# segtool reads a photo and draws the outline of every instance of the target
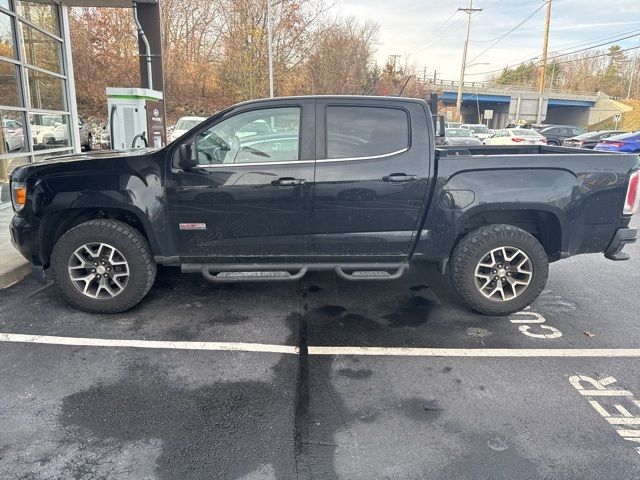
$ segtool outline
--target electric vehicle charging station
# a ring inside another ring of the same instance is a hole
[[[121,88],[107,87],[106,91],[108,103],[108,114],[111,139],[111,148],[118,150],[125,150],[150,147],[155,148],[162,148],[166,143],[166,137],[164,119],[164,108],[162,92],[144,88]]]

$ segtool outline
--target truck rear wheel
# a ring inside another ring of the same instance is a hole
[[[545,250],[535,237],[520,228],[509,225],[487,225],[471,232],[462,239],[453,251],[450,262],[450,277],[454,288],[469,307],[481,313],[489,315],[506,315],[522,310],[536,299],[546,284],[548,273],[548,260]]]
[[[52,252],[51,263],[54,280],[66,301],[83,310],[93,313],[118,313],[133,307],[149,292],[155,278],[156,268],[148,243],[144,236],[134,228],[122,222],[108,219],[98,219],[80,224],[66,232],[57,242]]]

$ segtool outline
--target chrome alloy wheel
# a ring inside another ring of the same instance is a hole
[[[68,272],[70,280],[77,290],[89,297],[95,299],[110,299],[123,292],[127,285],[130,276],[128,262],[122,253],[114,247],[105,243],[94,242],[85,244],[74,251],[68,262]]]
[[[488,299],[494,301],[509,301],[522,294],[529,285],[533,276],[533,265],[526,253],[515,247],[506,246],[493,249],[480,260],[475,269],[475,285],[479,292]]]

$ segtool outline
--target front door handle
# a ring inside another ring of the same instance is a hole
[[[280,178],[272,181],[271,184],[275,186],[296,186],[303,185],[306,183],[306,179],[298,179],[291,177],[282,177]]]
[[[389,182],[402,182],[415,181],[419,178],[418,177],[417,175],[409,175],[402,173],[394,173],[383,177],[382,181]]]

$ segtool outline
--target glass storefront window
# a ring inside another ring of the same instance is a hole
[[[37,109],[56,110],[66,110],[66,104],[64,90],[64,80],[58,77],[27,68],[27,74],[30,97],[30,106]]]
[[[70,121],[68,115],[56,114],[31,114],[29,119],[32,141],[34,150],[40,150],[65,147],[71,146],[70,131]]]
[[[19,89],[19,71],[17,66],[8,62],[0,60],[0,105],[9,106],[22,106],[22,101]]]
[[[14,167],[52,155],[65,154],[72,150],[71,120],[67,95],[67,79],[64,75],[65,50],[61,35],[63,22],[61,2],[57,0],[0,0],[0,91],[0,209],[9,206],[8,179]]]
[[[60,42],[53,38],[23,23],[21,25],[24,54],[24,61],[28,64],[58,73],[62,73],[62,47]]]
[[[24,113],[19,111],[0,110],[0,122],[2,126],[0,129],[0,154],[10,154],[29,151],[25,136],[25,131],[26,125]]]
[[[15,41],[13,19],[9,15],[0,12],[0,56],[11,58],[15,58],[16,54],[15,47]]]
[[[58,13],[58,9],[52,0],[24,1],[16,0],[17,13],[39,27],[52,33],[58,36],[60,35]]]

